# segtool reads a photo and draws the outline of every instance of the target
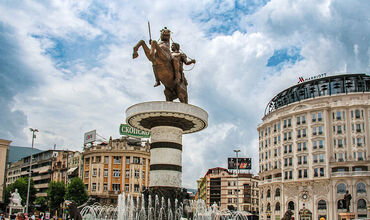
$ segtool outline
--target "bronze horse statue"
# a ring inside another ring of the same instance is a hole
[[[165,27],[161,32],[160,41],[158,42],[154,40],[149,41],[151,47],[150,49],[142,39],[134,46],[133,51],[133,59],[138,58],[138,48],[142,47],[148,60],[152,62],[153,71],[157,81],[156,87],[159,85],[159,81],[163,84],[165,88],[164,93],[167,101],[172,101],[177,98],[183,103],[188,103],[188,98],[187,87],[184,81],[179,82],[175,80],[175,72],[173,64],[173,60],[171,55],[170,44],[170,30]]]

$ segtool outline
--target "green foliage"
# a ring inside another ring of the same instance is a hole
[[[49,207],[52,211],[59,210],[61,203],[64,202],[64,198],[66,190],[64,182],[57,181],[53,181],[49,183],[48,192],[47,190],[47,195],[49,203]]]
[[[66,199],[74,201],[78,206],[83,204],[83,203],[87,201],[88,197],[88,195],[85,189],[84,183],[83,182],[81,178],[77,177],[76,177],[71,180],[70,184],[68,184],[66,194]]]
[[[35,200],[34,204],[37,205],[36,210],[43,212],[45,212],[47,209],[47,201],[45,197],[37,197]]]
[[[26,205],[27,193],[28,181],[28,177],[23,177],[18,179],[13,183],[11,184],[5,189],[5,203],[9,205],[11,194],[16,190],[14,189],[18,189],[18,193],[19,193],[22,199],[22,205]],[[34,183],[31,177],[30,186],[30,191],[29,204],[33,204],[34,200],[35,202],[36,194],[36,190],[34,186]]]

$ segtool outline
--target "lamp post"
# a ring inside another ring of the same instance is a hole
[[[26,207],[26,213],[28,214],[29,200],[30,194],[29,196],[30,192],[30,183],[32,171],[32,162],[33,154],[34,140],[36,137],[35,132],[39,132],[38,129],[29,128],[32,133],[32,145],[30,159],[30,164],[28,180],[27,192]]]
[[[239,211],[239,186],[238,182],[239,176],[239,171],[238,156],[238,152],[239,154],[240,150],[234,150],[235,154],[236,152],[237,169],[237,179],[236,183],[237,187],[237,195],[236,193],[237,197],[237,211]]]

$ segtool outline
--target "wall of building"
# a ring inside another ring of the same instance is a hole
[[[103,204],[115,203],[119,194],[122,192],[129,194],[135,197],[140,196],[142,191],[149,186],[149,163],[150,155],[149,150],[150,148],[148,143],[143,146],[133,144],[126,138],[119,139],[112,140],[107,144],[102,144],[88,148],[83,152],[84,162],[84,172],[83,179],[86,187],[90,195],[98,199],[99,202]]]
[[[7,156],[8,157],[9,146],[11,142],[12,141],[1,139],[0,140],[0,203],[3,203],[4,201],[4,193],[6,178]]]
[[[367,215],[367,209],[357,209],[358,203],[365,201],[368,206],[370,200],[368,191],[370,184],[369,158],[370,142],[370,92],[362,93],[339,94],[308,99],[285,106],[270,113],[263,118],[263,123],[258,126],[259,138],[259,161],[261,182],[260,187],[261,194],[260,201],[261,211],[260,215],[261,219],[279,219],[289,207],[289,202],[294,202],[295,219],[299,217],[299,210],[306,208],[313,213],[313,219],[318,219],[321,215],[329,219],[338,219],[338,214],[344,210],[338,208],[338,201],[343,199],[345,191],[337,189],[339,184],[344,184],[345,189],[352,195],[352,205],[351,210],[357,213],[356,215]],[[360,185],[365,191],[355,189]],[[280,196],[276,196],[276,190],[280,191]],[[327,209],[323,209],[325,203]]]

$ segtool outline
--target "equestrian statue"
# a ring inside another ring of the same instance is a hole
[[[159,86],[162,82],[165,88],[164,93],[167,101],[172,101],[178,98],[182,103],[188,103],[188,98],[187,87],[188,83],[184,75],[183,64],[188,65],[197,63],[194,59],[188,60],[186,55],[180,51],[180,45],[176,43],[173,43],[170,49],[171,31],[165,27],[160,31],[160,41],[151,40],[151,35],[150,38],[149,43],[151,47],[149,48],[146,44],[144,40],[140,40],[133,48],[133,59],[138,58],[138,49],[142,47],[148,60],[151,61],[156,82],[154,86],[155,87]],[[150,33],[150,25],[149,27],[149,35]]]

